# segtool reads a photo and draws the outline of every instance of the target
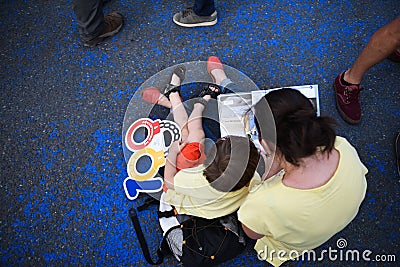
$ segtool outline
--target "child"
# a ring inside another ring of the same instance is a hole
[[[205,136],[202,126],[202,113],[211,98],[215,99],[220,93],[220,86],[211,84],[206,86],[197,98],[193,99],[193,110],[188,118],[180,96],[179,87],[184,78],[185,72],[184,66],[177,66],[173,72],[170,83],[162,94],[157,95],[150,101],[172,109],[175,122],[182,128],[182,141],[172,143],[167,158],[164,172],[165,192],[165,201],[174,207],[179,214],[185,214],[210,219],[225,216],[236,211],[248,193],[247,185],[253,177],[258,177],[256,170],[259,157],[258,150],[248,137],[230,136],[218,140],[206,157],[204,150],[204,143]],[[213,71],[223,72],[223,67],[218,58],[213,57],[207,63],[208,72],[213,76]]]

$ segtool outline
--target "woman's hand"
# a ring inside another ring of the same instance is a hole
[[[168,155],[173,154],[171,155],[175,155],[179,154],[183,147],[186,146],[187,143],[186,140],[182,140],[184,141],[174,141],[171,145],[169,149]]]

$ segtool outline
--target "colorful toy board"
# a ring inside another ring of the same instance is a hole
[[[133,152],[128,161],[127,168],[128,177],[124,180],[123,185],[126,196],[131,200],[136,199],[140,192],[153,193],[162,190],[163,179],[156,176],[160,168],[165,165],[165,157],[167,156],[169,148],[174,141],[180,140],[181,136],[181,131],[178,125],[174,122],[167,120],[160,120],[158,119],[154,121],[148,118],[142,118],[132,123],[128,129],[125,136],[125,144],[128,149]]]

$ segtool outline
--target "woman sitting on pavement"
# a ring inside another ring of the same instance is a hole
[[[351,222],[357,214],[362,201],[365,195],[367,185],[365,176],[367,172],[366,167],[362,164],[354,147],[344,138],[337,136],[332,126],[337,121],[328,117],[317,117],[316,111],[310,101],[306,97],[296,90],[290,89],[281,89],[268,93],[254,108],[257,128],[261,144],[268,154],[264,155],[265,164],[270,167],[260,180],[253,180],[250,186],[250,192],[238,211],[239,219],[246,234],[253,239],[257,239],[255,249],[259,258],[267,261],[275,266],[301,255],[304,251],[313,249],[321,245]],[[271,110],[276,129],[276,141],[274,140],[275,128],[271,126],[271,120],[267,120],[268,104]]]

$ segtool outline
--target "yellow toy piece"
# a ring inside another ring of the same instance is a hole
[[[142,149],[131,155],[127,165],[127,170],[129,177],[135,180],[140,181],[144,181],[154,177],[157,173],[160,167],[164,166],[166,161],[164,155],[164,150],[157,151],[151,148],[147,147],[147,148]],[[147,156],[151,158],[151,165],[149,169],[145,173],[141,173],[137,170],[136,166],[139,159],[144,156]]]

